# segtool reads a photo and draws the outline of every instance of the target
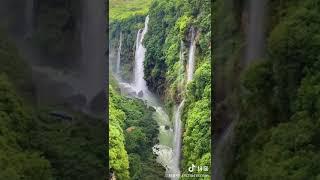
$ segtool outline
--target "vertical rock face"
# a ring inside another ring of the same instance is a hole
[[[105,57],[106,45],[106,32],[105,13],[106,15],[105,6],[105,0],[82,0],[82,10],[81,33],[81,48],[82,78],[83,82],[82,87],[89,101],[97,94],[106,86],[107,66],[107,58]]]

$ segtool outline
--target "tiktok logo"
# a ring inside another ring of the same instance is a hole
[[[189,173],[190,172],[193,172],[195,167],[196,167],[193,163],[192,166],[188,168]]]
[[[192,165],[192,166],[188,168],[188,171],[191,172],[193,172],[196,168],[197,172],[208,171],[209,171],[209,167],[207,166],[197,166],[193,164]]]

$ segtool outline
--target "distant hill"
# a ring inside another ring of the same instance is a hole
[[[148,13],[148,9],[152,1],[153,0],[110,0],[109,3],[109,14],[110,22],[117,20],[120,20],[125,19],[131,16],[139,14],[139,15]]]

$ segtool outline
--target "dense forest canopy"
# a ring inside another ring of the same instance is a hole
[[[110,119],[109,130],[109,165],[113,170],[116,177],[123,179],[147,179],[162,179],[164,175],[164,168],[155,162],[155,156],[152,152],[152,146],[157,143],[158,129],[158,125],[154,118],[152,118],[153,109],[146,107],[141,100],[135,99],[131,99],[121,96],[114,88],[118,87],[115,85],[109,87],[109,115]]]
[[[171,124],[174,124],[174,108],[185,99],[185,103],[182,113],[182,152],[181,173],[188,173],[188,167],[195,165],[207,166],[209,172],[197,172],[201,174],[210,174],[211,162],[211,61],[211,1],[169,0],[163,1],[155,0],[143,3],[132,0],[123,5],[124,1],[110,2],[110,15],[111,21],[109,25],[109,50],[111,54],[109,64],[115,67],[117,53],[120,54],[120,72],[115,76],[120,76],[122,80],[134,84],[135,50],[138,30],[144,27],[147,14],[149,18],[148,30],[143,41],[146,50],[144,62],[144,78],[150,91],[160,97],[171,120]],[[114,143],[120,144],[124,149],[119,150],[123,153],[121,164],[117,165],[116,156],[109,156],[114,159],[113,164],[118,167],[114,170],[116,176],[128,177],[127,171],[129,170],[129,178],[136,179],[139,175],[131,169],[141,165],[144,170],[144,163],[139,154],[129,154],[132,150],[151,153],[151,147],[158,142],[146,136],[148,147],[140,144],[140,138],[144,136],[143,130],[137,124],[133,129],[125,125],[138,117],[136,113],[126,112],[125,106],[116,106],[113,102],[109,107],[109,114],[119,116],[121,123],[114,118],[111,126],[110,135],[120,133],[121,137],[115,142],[109,138]],[[187,83],[187,69],[193,32],[195,36],[195,64],[193,80]],[[144,121],[144,126],[148,126],[149,130],[154,130],[153,134],[159,134],[157,124],[152,125],[152,118],[148,121]],[[124,95],[116,93],[117,82],[111,86],[110,98],[117,99]],[[157,171],[157,178],[164,179],[164,170]],[[127,128],[133,133],[135,137],[126,137]],[[126,99],[122,97],[124,103],[137,100]],[[140,112],[137,108],[132,107],[135,111]],[[149,168],[147,172],[153,172]],[[114,75],[110,74],[112,80]]]
[[[228,99],[224,102],[235,109],[234,114],[238,113],[239,118],[233,117],[233,120],[237,122],[235,129],[234,141],[233,154],[233,158],[227,165],[224,178],[237,180],[286,179],[319,179],[319,173],[319,139],[320,135],[318,118],[319,110],[318,104],[319,98],[319,75],[318,71],[319,60],[318,56],[319,44],[318,36],[319,22],[319,4],[313,0],[306,1],[268,1],[269,12],[267,18],[268,23],[266,37],[266,54],[264,58],[253,63],[241,73],[237,82],[230,83],[235,88],[227,94]],[[222,1],[217,1],[215,7],[218,13],[220,30],[218,31],[215,39],[218,44],[216,50],[216,58],[220,68],[236,69],[231,65],[241,62],[241,52],[245,47],[245,32],[242,28],[245,24],[238,15],[245,15],[247,11],[244,1],[240,4],[229,0],[229,4]],[[226,7],[219,12],[220,7]],[[223,76],[220,72],[220,81]],[[235,77],[229,74],[229,78]]]

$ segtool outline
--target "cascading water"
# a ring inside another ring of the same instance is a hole
[[[249,0],[249,9],[248,16],[249,14],[249,19],[246,35],[246,41],[247,45],[245,55],[243,62],[244,68],[254,61],[259,59],[263,57],[265,52],[265,29],[267,13],[267,6],[268,0]],[[213,180],[225,180],[225,167],[228,167],[230,165],[230,161],[232,161],[232,146],[234,139],[234,128],[236,125],[237,120],[233,120],[229,126],[225,130],[223,134],[219,140],[215,144],[214,156],[213,164],[214,162],[213,169]]]
[[[149,91],[144,78],[144,68],[143,61],[144,63],[146,49],[144,48],[143,43],[144,36],[147,32],[148,28],[149,17],[147,16],[145,20],[145,25],[144,29],[140,29],[137,34],[136,43],[135,59],[134,74],[134,79],[133,83],[122,82],[120,78],[116,78],[119,82],[120,88],[122,93],[125,93],[132,97],[139,98],[143,100],[148,106],[152,106],[156,110],[152,117],[157,120],[159,127],[159,134],[158,136],[159,140],[159,144],[157,144],[153,147],[153,151],[157,156],[157,162],[166,168],[166,173],[171,172],[170,170],[173,169],[174,162],[172,145],[173,143],[173,130],[171,127],[171,123],[168,116],[160,102],[159,98]],[[142,92],[143,96],[138,94]]]
[[[177,107],[175,112],[174,113],[174,147],[173,151],[174,157],[173,164],[172,173],[176,175],[180,175],[180,167],[181,149],[182,133],[182,129],[181,114],[184,106],[185,100],[184,98],[179,105]],[[188,58],[187,79],[187,83],[191,81],[192,81],[194,71],[195,59],[195,53],[196,45],[195,36],[195,32],[194,28],[191,28],[191,37],[189,53]],[[183,43],[181,43],[180,54],[180,63],[183,62]],[[178,179],[176,176],[175,178],[171,178],[174,179]],[[182,89],[179,91],[183,91]]]
[[[164,110],[158,98],[149,91],[144,78],[144,68],[143,61],[144,63],[146,49],[143,45],[143,41],[144,37],[148,30],[149,17],[147,16],[145,20],[145,25],[144,29],[140,29],[137,34],[136,41],[135,63],[134,70],[134,80],[132,84],[124,82],[117,78],[120,86],[121,92],[125,92],[129,95],[144,100],[147,105],[152,106],[156,111],[152,116],[157,120],[159,127],[159,143],[153,147],[153,151],[157,156],[157,162],[166,168],[166,175],[172,179],[177,179],[180,174],[180,170],[179,165],[181,157],[181,144],[182,128],[181,115],[184,105],[185,100],[182,101],[176,108],[174,115],[174,131],[171,127],[171,123],[167,114]],[[194,69],[195,51],[196,46],[195,39],[195,32],[192,28],[192,35],[190,45],[188,65],[187,83],[188,81],[189,83],[192,79]],[[183,43],[181,42],[180,58],[181,68],[181,73],[184,69],[183,64]],[[142,92],[140,91],[144,92],[142,96],[137,95]],[[181,83],[183,83],[185,79],[181,78]],[[185,88],[185,87],[181,85],[181,88]],[[172,178],[172,175],[177,176]]]
[[[144,79],[144,67],[143,63],[145,56],[146,49],[144,47],[142,43],[145,35],[147,33],[148,29],[149,16],[147,16],[145,22],[145,26],[143,30],[139,30],[137,36],[136,45],[135,60],[134,79],[134,84],[138,91],[142,91],[144,94],[147,89],[146,81]]]
[[[188,72],[187,79],[188,82],[192,80],[193,76],[194,68],[194,64],[195,48],[196,48],[195,43],[196,43],[195,40],[195,35],[194,28],[191,29],[192,33],[191,42],[189,52],[188,63],[188,67],[187,74]]]
[[[122,32],[120,32],[119,45],[117,55],[116,71],[116,75],[117,73],[119,76],[120,72],[120,68],[121,60],[121,55],[122,41]]]
[[[174,153],[172,173],[179,175],[180,175],[180,165],[181,149],[182,131],[181,113],[184,106],[184,104],[185,100],[183,100],[176,109],[176,111],[174,114],[174,138],[173,153]]]
[[[107,75],[105,71],[106,71],[107,67],[107,61],[105,56],[106,44],[105,45],[106,36],[105,32],[106,28],[104,19],[105,19],[105,0],[94,0],[90,1],[86,0],[82,0],[82,6],[83,14],[82,12],[81,33],[81,37],[82,67],[80,68],[81,76],[82,81],[83,81],[81,89],[82,89],[89,103],[95,95],[96,95],[105,88],[105,79]]]

